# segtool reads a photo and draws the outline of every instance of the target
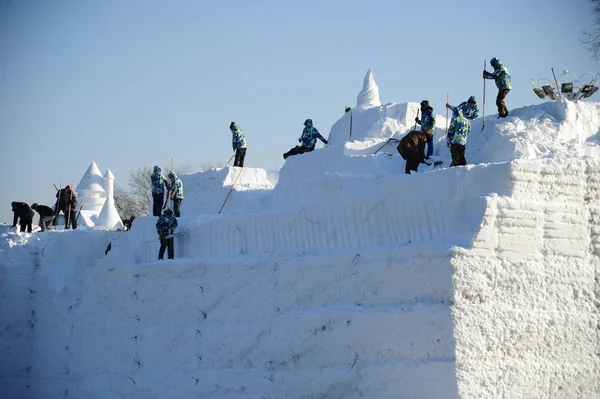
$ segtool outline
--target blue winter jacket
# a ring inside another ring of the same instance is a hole
[[[168,184],[167,180],[162,174],[162,170],[160,166],[154,166],[154,171],[151,176],[152,194],[164,194],[165,188]]]
[[[171,193],[170,198],[173,199],[182,199],[184,198],[183,191],[183,186],[182,182],[177,176],[174,172],[170,172],[168,175],[170,182],[170,189]]]
[[[433,130],[435,127],[436,123],[435,116],[433,113],[433,108],[429,107],[427,110],[422,113],[420,122],[421,128],[422,131],[429,130]]]
[[[321,135],[317,129],[312,126],[312,122],[309,118],[304,124],[306,128],[304,128],[301,136],[298,141],[301,142],[303,147],[314,148],[316,144],[316,140],[318,139],[327,145],[327,140]]]
[[[178,226],[177,220],[173,215],[169,216],[163,213],[158,219],[156,225],[157,232],[159,236],[163,237],[171,235],[171,237],[174,233],[174,231]]]
[[[508,89],[509,91],[512,87],[511,78],[510,73],[507,67],[500,61],[496,61],[494,68],[494,72],[490,73],[488,72],[484,73],[484,78],[489,79],[494,79],[497,87],[500,90]]]
[[[236,125],[235,124],[229,129],[231,129],[232,135],[232,146],[233,150],[235,150],[239,148],[246,148],[247,146],[245,137],[242,130]]]
[[[477,105],[470,107],[467,102],[464,102],[455,107],[449,107],[452,111],[452,117],[448,131],[446,141],[451,144],[457,144],[466,145],[468,136],[469,136],[471,129],[470,120],[477,118],[479,111]]]

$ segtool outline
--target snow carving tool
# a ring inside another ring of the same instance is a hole
[[[391,137],[387,139],[385,143],[378,148],[374,153],[375,154],[376,154],[388,144],[392,141],[399,142],[400,140],[395,138],[391,138]]]
[[[68,207],[68,211],[66,217],[66,225],[68,229],[71,221],[71,211],[72,205],[71,205],[73,197],[73,189],[70,190],[70,195]],[[73,181],[71,181],[71,187],[73,187]]]
[[[234,157],[235,155],[235,151],[234,153],[230,159],[229,159],[225,165],[225,167],[227,167]]]
[[[218,213],[219,214],[221,213],[224,207],[234,188],[236,184],[244,169],[240,167],[240,171],[233,184],[221,207]]]
[[[482,114],[482,131],[484,130],[485,124],[485,111],[486,91],[486,80],[487,79],[483,78],[483,95]],[[486,60],[484,60],[484,72],[486,69]]]
[[[172,187],[170,187],[169,189],[168,187],[167,197],[164,204],[162,209],[163,211],[168,208],[170,209],[170,205],[171,193]],[[169,173],[173,172],[173,158],[171,158],[170,172]],[[169,183],[171,183],[170,181],[170,177],[169,179]]]
[[[445,128],[446,132],[446,137],[448,133],[448,107],[446,107],[446,126]],[[449,95],[447,92],[447,95],[446,104],[449,104]]]

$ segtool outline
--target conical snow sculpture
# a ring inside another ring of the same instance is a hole
[[[103,230],[112,230],[123,229],[123,224],[115,206],[114,195],[114,176],[109,168],[104,176],[104,183],[106,194],[106,201],[95,221],[95,228]]]
[[[104,180],[99,169],[94,161],[92,162],[78,184],[75,190],[78,196],[81,211],[88,211],[95,214],[100,212],[106,199],[106,194],[104,186]]]
[[[373,69],[369,68],[363,82],[363,87],[362,91],[358,94],[357,101],[357,108],[369,108],[381,106],[381,103],[379,97],[379,90],[377,85],[374,79],[372,70]]]

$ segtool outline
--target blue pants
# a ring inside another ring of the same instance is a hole
[[[427,141],[427,146],[426,159],[429,159],[430,156],[433,155],[433,135],[431,135]]]

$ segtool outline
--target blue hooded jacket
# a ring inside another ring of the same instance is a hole
[[[433,108],[429,106],[426,110],[422,112],[420,124],[422,132],[423,131],[430,130],[434,130],[436,122],[435,117],[433,113]]]
[[[170,172],[168,175],[170,182],[171,195],[171,199],[182,199],[184,198],[183,191],[183,186],[182,182],[177,176],[175,172]]]
[[[151,176],[152,194],[164,194],[165,188],[168,184],[167,180],[162,174],[162,170],[160,166],[154,166],[154,170]]]
[[[491,63],[492,67],[494,68],[494,72],[492,73],[485,71],[484,76],[485,79],[494,79],[496,85],[499,90],[511,90],[512,86],[510,73],[507,67],[500,61],[494,58]]]
[[[304,128],[301,136],[298,141],[301,142],[303,147],[314,148],[316,144],[317,138],[325,144],[329,142],[321,135],[317,129],[313,127],[311,119],[307,119],[304,123],[305,128]]]
[[[174,234],[174,230],[178,227],[178,223],[176,218],[172,214],[172,210],[169,216],[166,210],[158,219],[156,225],[157,232],[160,237],[165,237]]]
[[[246,148],[247,146],[245,137],[242,130],[236,125],[234,123],[230,128],[230,129],[232,133],[232,146],[233,150],[235,150],[239,148]]]
[[[466,145],[468,136],[469,136],[471,129],[470,120],[477,118],[479,111],[477,105],[471,106],[466,102],[464,102],[455,107],[449,107],[452,111],[452,117],[446,139],[447,143],[454,144]]]

